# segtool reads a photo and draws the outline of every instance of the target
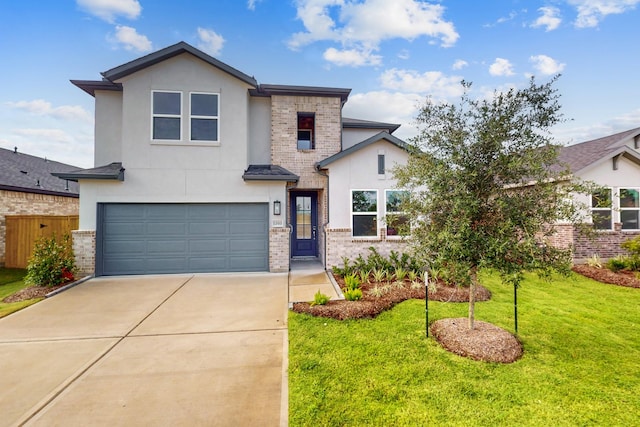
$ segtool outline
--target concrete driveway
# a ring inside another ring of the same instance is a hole
[[[103,278],[96,278],[0,320],[0,425],[55,425],[74,426],[97,425],[160,425],[183,426],[248,425],[287,426],[287,274],[198,274]]]

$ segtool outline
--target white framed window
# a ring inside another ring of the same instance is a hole
[[[591,195],[591,215],[594,228],[598,230],[613,230],[613,219],[612,190],[609,188],[605,188],[597,191]]]
[[[402,190],[385,190],[385,210],[386,232],[386,236],[404,236],[409,235],[410,227],[408,218],[402,210],[402,204],[409,196],[409,192]]]
[[[213,93],[208,93],[192,92],[190,95],[190,141],[195,142],[219,142],[219,94]]]
[[[152,91],[152,127],[151,132],[153,140],[165,140],[174,141],[182,139],[182,93],[175,91]]]
[[[640,216],[640,192],[638,188],[619,188],[619,204],[621,228],[624,230],[636,230],[640,229],[640,222],[639,224]]]
[[[377,190],[351,190],[351,197],[352,237],[377,237],[378,192]]]

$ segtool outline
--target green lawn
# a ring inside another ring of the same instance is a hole
[[[425,339],[425,301],[407,301],[380,315],[377,319],[340,322],[290,312],[289,319],[289,415],[291,426],[403,426],[436,425],[486,426],[507,425],[582,426],[593,425],[622,426],[638,425],[638,413],[640,406],[640,290],[602,284],[577,276],[544,282],[531,275],[518,291],[519,313],[519,336],[525,348],[523,359],[508,365],[478,362],[459,357],[444,350],[431,338]],[[513,289],[501,284],[496,276],[483,274],[482,283],[493,292],[493,300],[476,304],[476,318],[513,331]],[[466,316],[467,304],[429,302],[430,320]]]
[[[0,318],[8,315],[25,307],[33,304],[41,300],[43,298],[39,298],[13,303],[7,303],[1,302],[2,299],[26,287],[24,283],[23,279],[27,272],[25,269],[20,269],[0,268]]]

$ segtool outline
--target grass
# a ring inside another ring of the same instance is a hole
[[[444,350],[431,338],[425,339],[425,301],[412,300],[404,302],[373,320],[334,321],[291,312],[289,316],[289,420],[291,426],[342,426],[489,425],[618,426],[637,425],[640,396],[640,290],[602,284],[577,275],[548,282],[529,276],[518,291],[519,317],[519,337],[525,349],[523,359],[508,365],[478,362],[456,356]],[[490,322],[513,332],[513,289],[501,284],[496,276],[483,274],[482,283],[493,292],[493,300],[476,304],[476,319]],[[430,321],[450,317],[466,317],[467,304],[429,302]]]
[[[27,272],[25,269],[0,268],[0,318],[4,317],[23,308],[33,304],[41,300],[43,298],[38,298],[12,303],[7,303],[1,302],[2,299],[26,287],[23,279]]]

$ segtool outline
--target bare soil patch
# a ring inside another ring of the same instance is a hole
[[[519,359],[523,353],[522,345],[511,333],[487,322],[475,321],[473,330],[469,330],[467,318],[449,318],[438,320],[429,327],[434,337],[445,349],[458,355],[480,361],[500,363],[512,363]]]
[[[602,268],[592,267],[585,264],[576,265],[571,269],[575,272],[589,278],[593,279],[602,283],[610,284],[627,287],[640,288],[640,281],[633,272],[622,270],[618,272],[614,272],[606,268]]]
[[[425,299],[425,289],[424,284],[418,288],[413,288],[409,282],[405,281],[401,286],[394,284],[389,284],[386,292],[380,296],[373,295],[372,291],[376,285],[367,283],[360,285],[363,292],[363,298],[358,301],[333,300],[324,305],[311,306],[308,302],[294,303],[293,312],[305,313],[320,317],[333,318],[339,320],[370,318],[374,318],[382,312],[391,308],[400,302],[410,299]],[[468,302],[469,296],[469,289],[455,286],[448,286],[441,283],[429,289],[429,300],[449,302]],[[478,286],[476,292],[476,301],[488,301],[491,297],[490,291],[482,286]],[[338,276],[334,276],[340,287],[344,288],[344,280]],[[378,288],[385,285],[377,284]]]

